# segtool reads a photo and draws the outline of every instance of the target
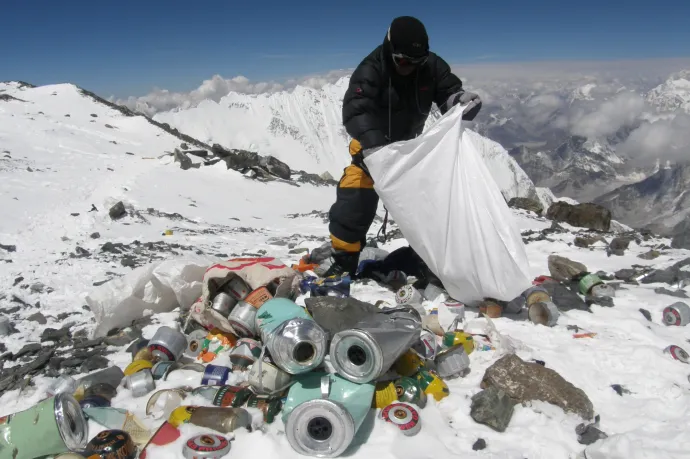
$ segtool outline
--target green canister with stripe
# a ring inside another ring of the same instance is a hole
[[[77,450],[83,450],[87,443],[88,425],[80,405],[72,395],[67,393],[62,393],[46,399],[26,410],[0,418],[0,459],[32,459]]]
[[[589,294],[593,287],[600,284],[603,284],[603,281],[595,274],[590,273],[581,278],[578,285],[581,294],[585,295]]]

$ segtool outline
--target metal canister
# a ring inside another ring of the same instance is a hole
[[[389,381],[384,381],[376,383],[374,397],[372,401],[372,407],[375,408],[381,409],[387,406],[391,403],[398,400],[396,388],[393,382]]]
[[[421,369],[417,374],[417,378],[423,391],[429,396],[433,396],[436,401],[439,401],[449,395],[449,389],[445,382],[434,372],[429,370]]]
[[[129,352],[132,356],[133,361],[138,360],[136,357],[140,350],[148,348],[149,340],[143,338],[139,338],[129,345],[126,351]]]
[[[258,309],[265,303],[273,297],[269,291],[266,287],[260,287],[249,294],[244,300],[247,303],[253,306]]]
[[[219,292],[214,298],[211,304],[211,309],[216,311],[223,316],[226,317],[235,306],[238,301],[237,299],[224,292]]]
[[[163,326],[158,329],[149,343],[148,348],[157,360],[169,360],[174,361],[179,359],[187,348],[187,340],[184,334],[179,331],[167,326]]]
[[[85,396],[82,400],[79,401],[80,406],[82,409],[91,408],[99,408],[110,407],[111,403],[110,399],[97,395],[93,395],[89,396]]]
[[[197,407],[195,406],[180,406],[173,410],[170,414],[167,422],[173,426],[178,427],[183,424],[188,422],[193,412]]]
[[[421,429],[421,420],[419,413],[415,407],[408,403],[402,402],[393,402],[382,410],[380,415],[383,420],[391,423],[398,427],[405,436],[415,436]]]
[[[259,360],[251,366],[248,376],[248,381],[257,393],[264,394],[271,394],[285,389],[289,384],[292,378],[290,374],[275,366],[267,357],[262,360]]]
[[[580,291],[583,295],[588,295],[594,286],[598,285],[604,282],[595,274],[590,273],[581,278],[578,283],[578,287]]]
[[[396,293],[395,301],[399,305],[418,305],[423,303],[424,299],[421,293],[415,288],[412,285],[408,284],[401,287]]]
[[[71,394],[62,393],[39,402],[29,409],[0,418],[0,458],[34,458],[54,455],[72,450],[83,450],[87,443],[88,423],[77,401]]]
[[[113,366],[108,368],[88,375],[81,378],[77,381],[79,387],[85,390],[94,385],[102,383],[108,384],[114,387],[118,387],[125,376],[122,370],[117,366]]]
[[[417,373],[419,369],[423,366],[424,362],[423,358],[414,350],[410,349],[397,359],[393,367],[397,373],[403,376],[411,376]],[[389,404],[387,402],[385,405],[378,407],[381,408]]]
[[[395,381],[394,384],[398,400],[402,402],[411,403],[423,408],[427,405],[427,394],[423,391],[419,382],[417,379],[410,377],[402,377]]]
[[[436,338],[436,334],[431,331],[427,329],[423,328],[420,333],[420,338],[412,345],[412,349],[413,349],[421,356],[425,359],[429,360],[434,358],[439,349],[438,343]]]
[[[5,316],[0,316],[0,336],[7,336],[12,333],[13,328],[11,323],[9,319]]]
[[[263,342],[270,354],[276,366],[291,374],[299,374],[312,370],[321,364],[326,354],[326,333],[312,318],[304,308],[285,298],[277,298],[268,301],[261,306],[257,312],[256,319],[256,327],[260,334]]]
[[[124,371],[124,376],[129,376],[135,373],[145,369],[152,369],[154,365],[151,361],[145,360],[135,360],[126,367]]]
[[[140,397],[149,393],[155,389],[155,383],[151,371],[146,369],[126,377],[125,380],[125,384],[132,392],[133,397]]]
[[[250,287],[247,284],[243,279],[236,275],[235,275],[223,286],[223,290],[239,301],[244,300],[248,296],[251,291]]]
[[[261,351],[261,344],[260,342],[250,338],[243,338],[238,340],[235,346],[230,350],[229,357],[232,364],[233,371],[244,371],[260,357]]]
[[[674,345],[671,345],[664,349],[664,353],[671,355],[674,359],[682,362],[690,365],[690,357],[687,352],[678,346]]]
[[[548,302],[552,301],[551,297],[548,291],[544,288],[540,286],[535,286],[526,290],[523,294],[525,298],[525,302],[528,307],[535,303],[540,302]]]
[[[146,406],[146,412],[147,416],[152,416],[156,419],[165,418],[169,418],[172,412],[180,406],[186,398],[187,394],[184,390],[178,389],[163,389],[165,390],[160,390],[151,395]]]
[[[529,318],[533,323],[550,327],[556,326],[560,313],[556,305],[552,302],[538,302],[533,304],[529,307],[528,314]]]
[[[205,330],[198,329],[191,332],[187,337],[187,347],[183,355],[189,358],[196,359],[199,355],[202,349],[203,344],[204,340],[209,333]]]
[[[215,406],[226,407],[241,407],[246,403],[253,394],[251,390],[245,387],[237,386],[230,386],[227,385],[219,387],[212,401]]]
[[[246,403],[246,407],[256,408],[263,412],[263,419],[265,423],[269,424],[273,422],[280,411],[282,407],[282,400],[280,397],[264,395],[251,395]]]
[[[208,364],[206,367],[201,381],[202,385],[206,385],[210,386],[215,385],[220,386],[224,385],[227,381],[231,372],[230,368],[222,366],[212,365]]]
[[[443,339],[443,345],[448,348],[458,345],[462,345],[465,351],[468,355],[472,353],[475,348],[475,342],[473,336],[463,331],[457,331],[455,332],[448,332],[444,334]]]
[[[154,380],[158,380],[165,379],[170,371],[172,371],[173,366],[177,363],[173,361],[159,361],[151,368],[151,372]]]
[[[247,337],[251,338],[257,334],[256,325],[255,327],[256,320],[257,308],[241,300],[232,310],[228,317],[228,321],[237,335],[240,337]]]
[[[60,375],[50,386],[47,391],[49,395],[53,396],[62,393],[75,394],[73,393],[77,390],[78,384],[76,380],[69,376],[64,375]]]
[[[331,362],[338,374],[350,381],[360,384],[374,380],[390,369],[396,360],[412,346],[420,338],[421,326],[419,314],[413,309],[405,308],[383,310],[377,314],[357,324],[353,329],[345,330],[335,334],[331,342],[330,353]]]
[[[242,428],[251,429],[251,416],[246,410],[241,408],[221,407],[202,407],[198,406],[193,408],[188,423],[201,427],[208,428],[223,433],[229,433]]]
[[[663,311],[663,322],[668,326],[683,326],[687,325],[690,321],[690,306],[682,302],[678,302],[666,307]]]
[[[218,459],[227,455],[231,448],[231,444],[225,437],[215,434],[207,433],[209,434],[198,435],[191,438],[186,441],[183,448],[183,454],[186,459]]]
[[[96,435],[87,445],[85,453],[89,459],[135,459],[137,455],[137,449],[131,437],[127,432],[120,430],[105,430]]]
[[[492,300],[486,299],[480,303],[479,308],[480,314],[484,314],[491,318],[500,318],[503,312],[503,308],[496,302]]]
[[[434,361],[436,365],[436,370],[439,376],[444,379],[453,379],[458,377],[467,375],[470,370],[470,360],[462,344],[455,345],[438,353]]]

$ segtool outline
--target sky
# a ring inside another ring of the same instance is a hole
[[[229,78],[241,75],[251,80],[278,81],[340,69],[352,69],[382,41],[390,21],[401,14],[419,17],[429,30],[431,48],[452,64],[546,60],[598,60],[682,57],[690,55],[690,29],[686,24],[690,13],[688,0],[659,0],[655,2],[583,0],[577,2],[492,0],[483,2],[382,0],[365,2],[350,0],[341,2],[266,0],[259,2],[240,2],[205,0],[201,2],[120,0],[113,2],[36,0],[31,2],[6,0],[0,5],[2,56],[0,60],[0,80],[23,80],[37,85],[72,82],[107,97],[139,96],[159,87],[174,91],[189,91],[214,74]]]

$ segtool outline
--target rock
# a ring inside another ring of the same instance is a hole
[[[121,259],[121,265],[125,267],[132,267],[132,268],[136,267],[136,259],[130,256],[126,256]]]
[[[652,321],[651,313],[648,310],[641,308],[640,307],[639,311],[649,322],[653,322]]]
[[[576,310],[589,311],[588,305],[582,299],[578,294],[570,289],[565,285],[561,283],[550,281],[546,281],[541,286],[546,289],[560,312],[566,312],[572,310]]]
[[[604,296],[593,296],[589,295],[584,298],[587,305],[595,304],[606,307],[613,307],[615,306],[613,298]]]
[[[60,363],[60,368],[72,368],[80,366],[84,361],[86,359],[73,357],[71,358],[63,359]]]
[[[663,287],[659,287],[654,290],[656,294],[662,294],[679,298],[689,298],[689,297],[685,292],[684,290],[671,291]]]
[[[99,116],[96,114],[92,114],[94,113],[90,114],[90,116],[95,118]]]
[[[180,145],[180,148],[183,150],[188,150],[189,148],[187,144],[187,143],[182,142]]]
[[[559,281],[568,281],[580,274],[588,272],[587,268],[584,264],[567,259],[567,258],[556,255],[550,255],[548,258],[548,266],[552,278]]]
[[[646,260],[652,260],[658,258],[661,254],[659,251],[655,250],[650,250],[650,251],[643,254],[638,255],[638,258]]]
[[[611,281],[615,279],[614,275],[608,273],[604,271],[599,271],[595,274],[602,280],[607,281]]]
[[[185,152],[187,155],[191,155],[206,159],[210,154],[205,150],[190,150]]]
[[[572,205],[562,201],[557,201],[550,206],[547,212],[547,218],[557,221],[567,223],[573,226],[608,232],[610,229],[612,215],[608,209],[596,204],[588,203]]]
[[[681,249],[690,249],[690,216],[689,216],[675,226],[672,231],[673,235],[671,247]]]
[[[90,257],[91,253],[87,250],[79,246],[76,246],[75,251],[75,258],[83,258]]]
[[[574,241],[574,245],[577,247],[584,248],[588,248],[590,244],[589,239],[588,239],[581,237],[576,237]]]
[[[288,253],[291,254],[295,254],[306,253],[310,250],[307,248],[301,247],[303,248],[294,248],[289,250]]]
[[[665,269],[661,270],[654,270],[648,275],[642,278],[640,281],[642,284],[659,283],[663,283],[672,284],[676,283],[679,279],[679,270],[672,267]]]
[[[325,181],[333,181],[335,180],[331,173],[327,171],[319,175],[320,178]]]
[[[593,418],[594,412],[592,403],[584,392],[564,379],[555,371],[537,364],[525,362],[513,353],[502,357],[486,370],[481,384],[481,388],[495,387],[502,390],[513,399],[520,403],[536,400],[547,402],[560,407],[565,411],[575,413],[588,420]]]
[[[122,201],[120,201],[110,208],[109,213],[110,218],[114,220],[120,219],[126,215],[126,210]]]
[[[96,355],[87,359],[82,365],[81,370],[84,372],[94,371],[93,370],[106,368],[110,366],[110,363],[108,359],[100,355]]]
[[[62,328],[57,330],[52,328],[45,328],[41,336],[41,342],[52,341],[57,341],[55,342],[61,341],[63,338],[71,336],[68,328]]]
[[[640,273],[638,271],[634,269],[621,269],[614,274],[614,277],[619,280],[628,281],[633,277]]]
[[[111,129],[115,129],[112,125],[108,124],[105,124],[105,127]]]
[[[30,286],[30,291],[33,293],[42,293],[45,288],[45,286],[44,284],[39,282],[40,283],[35,283]]]
[[[80,341],[79,342],[75,342],[74,347],[74,349],[82,349],[92,347],[100,346],[103,342],[103,338],[96,338],[96,339]]]
[[[107,242],[101,246],[101,252],[108,253],[118,254],[122,253],[122,251],[123,245],[121,244],[116,245],[111,242]]]
[[[43,325],[47,324],[47,319],[42,313],[38,312],[27,317],[27,320],[33,321]]]
[[[619,384],[614,384],[610,387],[620,396],[622,396],[624,394],[630,394],[631,392],[621,385]]]
[[[40,351],[42,348],[41,344],[37,343],[31,343],[22,347],[14,356],[15,359],[22,357],[22,356],[34,354]]]
[[[54,351],[52,348],[49,348],[39,354],[37,358],[29,364],[24,366],[19,370],[18,374],[24,375],[32,373],[37,370],[41,369],[47,365],[53,355]]]
[[[117,331],[111,335],[106,337],[103,341],[106,345],[120,347],[128,344],[142,336],[141,335],[141,330],[128,328],[120,331]]]
[[[514,402],[504,391],[496,387],[491,386],[472,397],[471,410],[470,414],[474,421],[486,425],[499,432],[505,431],[512,417],[514,410]]]
[[[485,449],[487,445],[485,440],[481,438],[478,438],[474,444],[473,443],[472,449],[475,451],[481,450]]]
[[[227,168],[236,170],[242,172],[246,171],[253,167],[260,167],[261,157],[256,153],[244,150],[234,150],[227,155],[223,157],[226,163]]]
[[[626,249],[627,250],[631,241],[630,239],[621,237],[615,237],[609,245],[609,249],[612,254],[619,256],[623,256]]]
[[[101,237],[101,236],[99,232],[95,232],[90,235],[91,240],[92,239],[97,239]]]
[[[16,245],[6,245],[0,244],[0,249],[2,249],[8,252],[16,252]]]
[[[575,430],[578,438],[578,442],[584,445],[588,445],[592,444],[601,439],[605,439],[609,436],[599,429],[599,416],[597,416],[594,423],[588,424],[583,423],[578,425]]]
[[[18,277],[16,277],[13,282],[13,286],[15,286],[22,282],[24,279],[23,275]]]
[[[185,153],[180,151],[179,149],[174,149],[174,162],[179,162],[181,170],[187,170],[193,167],[193,163],[191,159]]]
[[[544,209],[542,204],[535,200],[527,198],[521,197],[514,197],[508,202],[508,206],[512,208],[517,208],[526,210],[531,211],[537,214],[537,215],[541,215]]]

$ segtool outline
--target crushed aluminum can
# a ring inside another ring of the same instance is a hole
[[[198,357],[202,350],[203,343],[209,333],[205,330],[198,329],[193,331],[187,335],[187,347],[183,355],[189,358],[195,359]]]
[[[445,349],[438,354],[437,355],[434,361],[436,365],[436,371],[441,378],[446,379],[452,379],[466,376],[470,370],[470,360],[462,344],[458,344],[458,345]]]
[[[224,292],[219,292],[214,298],[211,304],[211,309],[226,317],[235,306],[238,301],[237,299]]]
[[[125,378],[125,386],[130,389],[133,397],[137,398],[146,395],[155,389],[155,383],[152,374],[150,370],[143,370],[133,374]]]
[[[158,329],[149,343],[148,348],[157,360],[169,360],[174,361],[179,359],[187,348],[187,340],[184,334],[179,331],[167,326],[163,326]]]
[[[213,386],[211,385],[223,386],[227,381],[231,372],[230,368],[222,366],[210,365],[209,363],[206,367],[201,381],[202,385]]]
[[[436,401],[439,401],[449,395],[449,389],[446,383],[434,372],[429,370],[421,369],[416,376],[423,391],[429,396],[433,396]]]
[[[690,357],[687,352],[678,346],[674,345],[671,345],[664,349],[664,353],[671,355],[671,357],[686,364],[690,364]]]
[[[238,340],[235,346],[230,351],[229,356],[232,366],[233,371],[244,371],[260,357],[261,351],[261,344],[260,342],[250,338],[243,338]]]
[[[603,284],[603,281],[595,274],[590,273],[581,278],[578,283],[578,287],[581,294],[586,295],[590,294],[590,292],[594,286],[598,285]]]
[[[241,408],[219,407],[209,407],[195,406],[191,407],[191,416],[187,422],[194,425],[211,429],[226,434],[242,428],[251,429],[251,416],[245,409]]]
[[[381,419],[387,422],[394,424],[406,436],[415,436],[421,429],[421,419],[418,411],[415,407],[408,403],[402,402],[394,402],[383,409],[380,414]]]
[[[264,423],[270,424],[275,420],[276,416],[280,411],[282,407],[282,399],[279,397],[263,395],[251,395],[246,402],[246,406],[259,409],[263,414]]]
[[[85,453],[89,458],[110,459],[135,459],[137,455],[137,449],[131,437],[127,432],[120,430],[105,430],[96,435],[93,439],[90,440],[86,447]]]
[[[126,351],[132,355],[132,360],[138,360],[136,357],[140,350],[148,348],[149,340],[143,338],[139,338],[129,345]]]
[[[372,401],[372,408],[380,409],[384,408],[398,399],[396,388],[394,383],[390,381],[376,382],[374,397]]]
[[[236,300],[241,301],[247,297],[251,291],[250,287],[247,284],[243,279],[236,275],[234,275],[223,285],[222,289],[236,299]]]
[[[265,287],[260,287],[249,294],[244,300],[247,303],[253,306],[257,309],[261,307],[264,303],[273,298],[269,290]]]
[[[187,392],[180,389],[164,389],[153,393],[149,399],[146,406],[146,415],[154,417],[154,419],[169,418],[172,412],[183,403],[187,396]]]
[[[415,288],[412,285],[408,284],[401,287],[396,293],[395,301],[399,305],[421,305],[424,299],[421,293]]]
[[[237,386],[230,386],[226,385],[220,387],[217,391],[212,401],[214,406],[227,407],[241,407],[246,403],[253,394],[251,390],[245,387]]]
[[[227,438],[216,434],[209,433],[207,434],[199,435],[189,438],[185,443],[183,447],[183,456],[187,459],[218,459],[227,455],[231,449],[231,445]]]
[[[423,366],[424,362],[423,358],[414,350],[410,349],[401,356],[396,361],[393,367],[397,373],[403,376],[411,376],[417,373],[419,369]],[[383,406],[378,407],[383,409]]]
[[[666,307],[663,311],[663,321],[666,326],[686,326],[690,321],[690,306],[682,302],[678,302]]]
[[[135,373],[145,369],[152,369],[154,366],[152,362],[147,360],[135,360],[127,366],[124,371],[124,376],[129,376]]]
[[[553,302],[542,303],[544,302],[533,303],[529,308],[528,313],[529,320],[535,324],[551,327],[556,326],[560,313]]]
[[[475,341],[472,335],[463,331],[458,331],[454,332],[448,332],[443,335],[443,339],[442,343],[446,348],[450,348],[458,345],[462,345],[465,351],[468,355],[474,351],[475,347]]]
[[[82,409],[91,408],[99,408],[110,407],[111,403],[110,399],[104,397],[99,395],[90,395],[92,396],[87,396],[80,400],[79,404]]]
[[[402,402],[411,403],[423,408],[427,405],[427,394],[423,391],[419,382],[417,379],[410,377],[405,377],[403,376],[394,382],[395,387],[398,400]]]
[[[412,345],[412,349],[414,350],[426,360],[432,360],[435,356],[439,349],[438,343],[436,338],[436,334],[431,331],[427,329],[423,328],[421,331],[419,340]]]
[[[237,335],[238,337],[250,338],[256,335],[257,330],[255,325],[257,312],[257,308],[241,300],[233,309],[228,317],[228,321]]]
[[[73,393],[77,390],[78,384],[76,380],[69,376],[64,375],[60,375],[51,385],[48,390],[47,393],[52,396],[62,393],[75,394]]]
[[[260,394],[270,394],[279,392],[288,387],[292,379],[291,375],[274,365],[267,357],[262,360],[259,360],[252,365],[248,375],[248,381],[254,390]]]

